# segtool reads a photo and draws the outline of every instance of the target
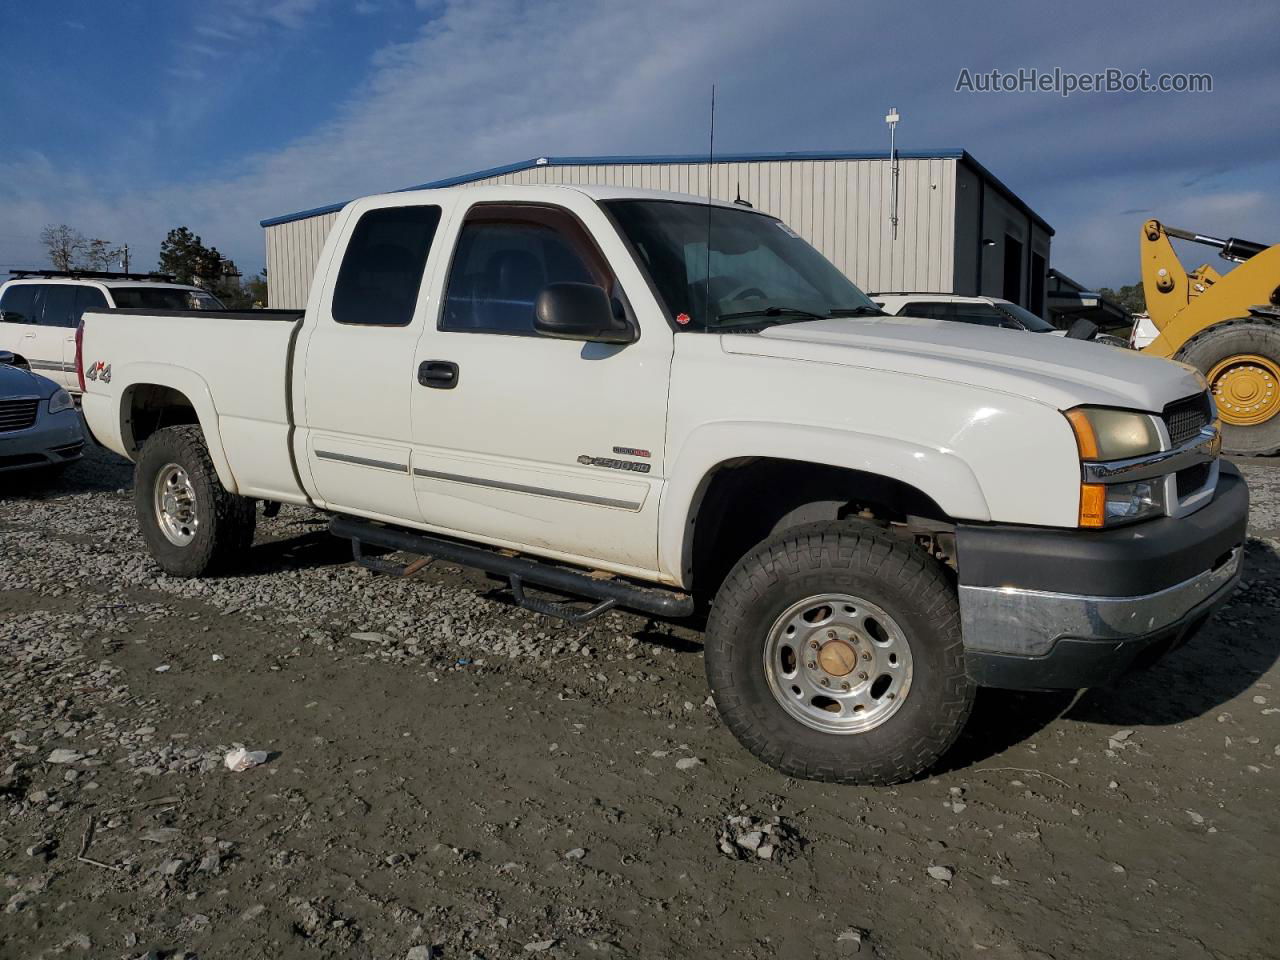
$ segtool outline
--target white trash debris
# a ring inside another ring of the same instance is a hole
[[[224,660],[225,658],[222,654],[214,653],[211,658],[213,662],[218,662]]]
[[[225,766],[232,772],[240,772],[266,762],[269,754],[265,751],[248,751],[243,747],[239,747],[228,753],[224,759]]]
[[[154,672],[161,673],[167,672],[171,669],[169,664],[161,664],[154,668]]]

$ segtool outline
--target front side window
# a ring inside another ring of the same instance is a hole
[[[202,290],[171,287],[147,286],[110,287],[117,308],[127,309],[186,310],[221,310],[225,307],[217,298]],[[97,307],[87,307],[84,309],[97,309]]]
[[[0,315],[4,322],[30,324],[38,321],[35,312],[37,284],[16,284],[7,288],[0,300]]]
[[[539,292],[549,284],[563,282],[594,284],[612,293],[614,281],[604,260],[577,221],[568,212],[556,208],[527,205],[480,205],[470,211],[461,229],[449,275],[440,330],[536,335],[534,324],[535,305]]]
[[[370,210],[361,216],[350,236],[334,289],[331,315],[338,323],[377,326],[405,326],[412,320],[429,253],[441,216],[441,207],[418,205]]]
[[[883,311],[814,248],[781,221],[748,209],[674,201],[618,200],[603,203],[629,241],[680,329],[710,330],[838,316],[881,315]]]

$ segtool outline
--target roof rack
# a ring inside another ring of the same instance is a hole
[[[37,277],[46,278],[93,279],[114,280],[146,280],[171,283],[177,281],[173,275],[155,272],[147,273],[138,273],[78,270],[18,269],[8,271],[11,275],[17,278]]]

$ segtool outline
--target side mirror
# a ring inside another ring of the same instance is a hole
[[[1096,336],[1099,331],[1098,326],[1086,318],[1080,317],[1073,321],[1067,330],[1066,337],[1072,339],[1091,340]]]
[[[548,285],[540,291],[536,300],[534,329],[543,335],[562,339],[622,344],[634,342],[637,338],[636,331],[626,320],[615,317],[610,299],[603,289],[593,284],[570,282],[561,282]]]
[[[4,350],[0,350],[0,365],[12,365],[15,360],[15,356],[12,352]]]

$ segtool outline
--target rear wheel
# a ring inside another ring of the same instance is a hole
[[[1209,382],[1222,424],[1224,452],[1240,455],[1265,455],[1280,452],[1280,326],[1266,321],[1245,318],[1227,321],[1208,328],[1190,339],[1175,358],[1199,369]]]
[[[901,782],[929,768],[954,741],[969,715],[974,690],[966,675],[955,592],[942,566],[919,549],[867,523],[848,521],[796,527],[760,545],[738,563],[719,590],[709,621],[705,649],[707,675],[717,706],[730,729],[755,756],[785,774],[824,781],[870,784]]]
[[[217,476],[199,427],[188,425],[159,429],[146,440],[135,471],[135,508],[142,534],[152,555],[166,572],[177,577],[196,577],[226,569],[243,556],[252,542],[256,521],[255,501],[226,492]]]

